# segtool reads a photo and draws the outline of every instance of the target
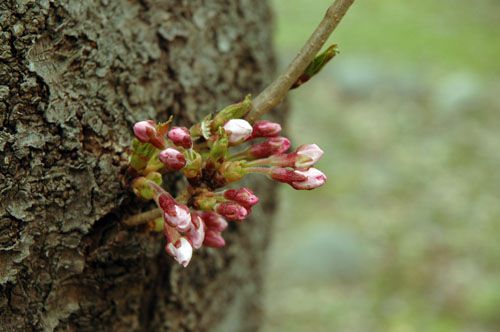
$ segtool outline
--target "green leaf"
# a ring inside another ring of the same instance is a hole
[[[309,80],[315,75],[319,73],[325,65],[339,53],[337,45],[333,44],[327,48],[324,52],[318,54],[310,64],[306,68],[303,73],[292,86],[290,89],[294,89],[297,88]]]

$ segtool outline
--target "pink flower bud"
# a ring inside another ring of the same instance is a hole
[[[173,127],[168,133],[168,138],[176,145],[181,146],[187,149],[192,147],[192,139],[189,130],[185,127]]]
[[[317,188],[321,186],[325,183],[327,178],[326,175],[317,169],[313,168],[310,168],[306,171],[295,171],[298,173],[305,176],[307,180],[299,181],[295,181],[289,184],[295,189],[300,190],[309,190]]]
[[[182,169],[186,164],[186,160],[184,155],[179,151],[173,148],[168,148],[160,152],[159,157],[160,161],[170,170],[174,170],[176,171]]]
[[[245,120],[241,119],[231,119],[225,124],[223,128],[228,134],[229,143],[234,144],[239,143],[251,136],[253,130],[251,125]]]
[[[138,140],[144,143],[149,143],[159,149],[163,149],[165,144],[163,136],[166,129],[168,125],[164,124],[156,125],[155,121],[149,120],[145,121],[141,121],[136,123],[133,128],[134,133]]]
[[[178,204],[170,195],[166,194],[160,194],[157,200],[158,202],[158,206],[163,210],[164,214],[164,219],[166,223],[182,232],[189,230],[191,226],[191,218],[188,206]]]
[[[283,168],[272,168],[270,174],[271,178],[277,181],[290,184],[293,182],[298,182],[305,181],[307,180],[307,176],[296,170],[294,170]]]
[[[173,257],[179,263],[185,267],[188,265],[192,257],[193,248],[187,239],[181,236],[175,243],[168,243],[165,248],[166,252]]]
[[[281,154],[285,152],[290,148],[291,144],[289,139],[284,137],[272,137],[261,143],[257,144],[251,146],[249,150],[250,155],[255,158],[264,158],[268,157],[272,155]]]
[[[220,215],[214,212],[202,212],[201,216],[208,232],[208,230],[219,232],[221,232],[227,228],[228,224],[226,220]]]
[[[225,245],[225,241],[223,237],[221,236],[220,232],[213,231],[211,230],[207,230],[203,244],[203,245],[208,247],[219,248],[224,246]]]
[[[155,122],[151,120],[144,120],[146,121],[141,121],[134,124],[133,129],[134,133],[138,140],[144,143],[146,143],[150,141],[151,137],[153,137],[157,135],[155,124]]]
[[[204,241],[205,235],[205,226],[203,222],[200,217],[196,213],[192,213],[191,216],[191,227],[187,233],[187,237],[194,249],[199,249],[202,245]]]
[[[296,154],[295,167],[301,170],[307,170],[317,162],[322,156],[323,152],[318,145],[314,144],[303,145],[298,147],[295,154]]]
[[[274,137],[278,135],[281,131],[281,129],[282,129],[280,124],[264,120],[260,120],[262,121],[258,121],[253,125],[253,129],[252,138],[263,137]]]
[[[220,214],[229,220],[244,220],[246,217],[248,213],[247,211],[244,207],[237,203],[233,202],[223,202],[225,203],[218,204],[216,207],[216,212]]]
[[[250,189],[246,188],[241,188],[237,190],[233,189],[230,189],[224,192],[224,197],[227,199],[232,200],[240,204],[244,207],[248,209],[258,203],[259,199]]]

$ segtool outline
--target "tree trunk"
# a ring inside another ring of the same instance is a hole
[[[253,218],[232,227],[226,233],[227,246],[222,249],[203,249],[197,252],[185,270],[164,253],[164,239],[141,228],[127,229],[120,222],[126,216],[151,207],[133,197],[124,180],[127,163],[127,150],[132,138],[131,126],[136,121],[146,119],[166,120],[172,114],[178,124],[188,125],[223,106],[240,100],[248,93],[256,94],[272,78],[274,66],[270,36],[270,14],[267,2],[248,0],[162,0],[132,0],[56,1],[2,0],[0,7],[0,193],[0,331],[256,331],[260,320],[259,296],[262,278],[262,260],[269,234],[269,216],[273,209],[273,187],[264,180],[250,179],[263,200],[253,211]],[[174,192],[176,176],[168,179]]]

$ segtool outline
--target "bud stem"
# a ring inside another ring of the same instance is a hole
[[[124,222],[122,223],[129,227],[139,226],[139,225],[143,224],[160,217],[162,216],[162,210],[158,208],[151,210],[142,213],[136,214],[122,221]]]
[[[271,168],[261,167],[245,167],[245,171],[248,173],[260,173],[268,175],[270,174]]]
[[[245,119],[252,123],[270,111],[281,103],[292,86],[303,73],[307,67],[313,60],[330,35],[335,29],[354,1],[355,0],[336,0],[328,9],[323,19],[302,48],[284,72],[253,100],[252,109]]]
[[[247,161],[245,164],[245,166],[249,166],[249,167],[253,166],[266,165],[273,165],[273,158],[269,157],[266,158],[253,160],[254,161]]]
[[[250,149],[249,147],[246,149],[231,155],[229,155],[229,157],[225,160],[232,161],[237,161],[246,159],[249,157],[248,154],[248,153]]]

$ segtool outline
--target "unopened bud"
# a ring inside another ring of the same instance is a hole
[[[224,130],[228,133],[229,144],[237,144],[242,142],[251,136],[253,130],[251,125],[246,120],[240,119],[232,119],[227,122],[224,126]]]
[[[204,241],[203,245],[208,247],[219,248],[224,246],[225,245],[225,241],[223,237],[221,236],[220,232],[213,231],[211,230],[207,230]]]
[[[327,178],[325,174],[315,168],[310,168],[306,171],[295,171],[298,173],[306,177],[306,179],[301,181],[294,181],[290,183],[293,188],[299,190],[311,190],[317,188],[321,186],[326,182]]]
[[[201,213],[201,217],[205,224],[207,230],[215,231],[217,232],[221,232],[227,228],[228,224],[226,220],[220,215],[214,212],[207,212],[209,211]]]
[[[191,216],[191,227],[187,233],[187,237],[189,241],[192,245],[194,249],[198,249],[202,246],[205,236],[205,226],[200,217],[196,213],[192,213]]]
[[[285,152],[290,148],[291,144],[289,139],[284,137],[272,137],[261,143],[250,146],[249,153],[253,158],[264,158],[268,157],[272,155],[281,154]]]
[[[241,188],[237,190],[233,189],[230,189],[224,192],[224,197],[230,200],[232,200],[240,204],[244,207],[248,209],[258,203],[259,199],[250,189],[246,188]]]
[[[293,182],[299,182],[307,180],[307,176],[298,171],[284,168],[272,168],[270,174],[271,178],[277,181],[290,184]]]
[[[223,202],[225,203],[221,203],[216,206],[216,212],[220,214],[229,220],[244,220],[248,214],[247,210],[244,207],[237,203],[233,202]]]
[[[192,147],[192,139],[189,130],[185,127],[173,127],[168,133],[168,138],[176,145],[183,147],[187,149]]]
[[[156,125],[154,121],[150,120],[144,120],[146,121],[141,121],[134,124],[133,129],[134,133],[138,140],[144,143],[145,143],[149,142],[150,138],[156,136],[157,132],[156,131]]]
[[[180,264],[185,267],[188,265],[192,257],[193,250],[192,246],[186,238],[181,237],[175,243],[168,243],[165,248],[167,253],[173,257]]]
[[[174,148],[168,148],[160,152],[159,157],[160,161],[167,167],[167,169],[175,171],[182,169],[186,164],[186,159],[182,153],[176,149]]]
[[[295,168],[302,170],[307,170],[317,162],[322,156],[323,152],[318,145],[314,144],[306,144],[308,145],[303,145],[297,148],[296,153]]]
[[[264,120],[260,120],[262,121],[257,121],[253,126],[252,138],[265,137],[273,137],[278,136],[282,129],[280,124]]]
[[[165,222],[166,222],[171,226],[176,228],[182,232],[189,230],[191,223],[191,218],[188,207],[184,205],[179,204],[167,193],[161,193],[157,198],[157,204],[162,211],[163,209]]]
[[[169,122],[157,124],[151,120],[147,120],[135,123],[133,129],[134,133],[138,140],[144,143],[149,143],[159,149],[163,149],[165,144],[163,136],[168,127]]]

